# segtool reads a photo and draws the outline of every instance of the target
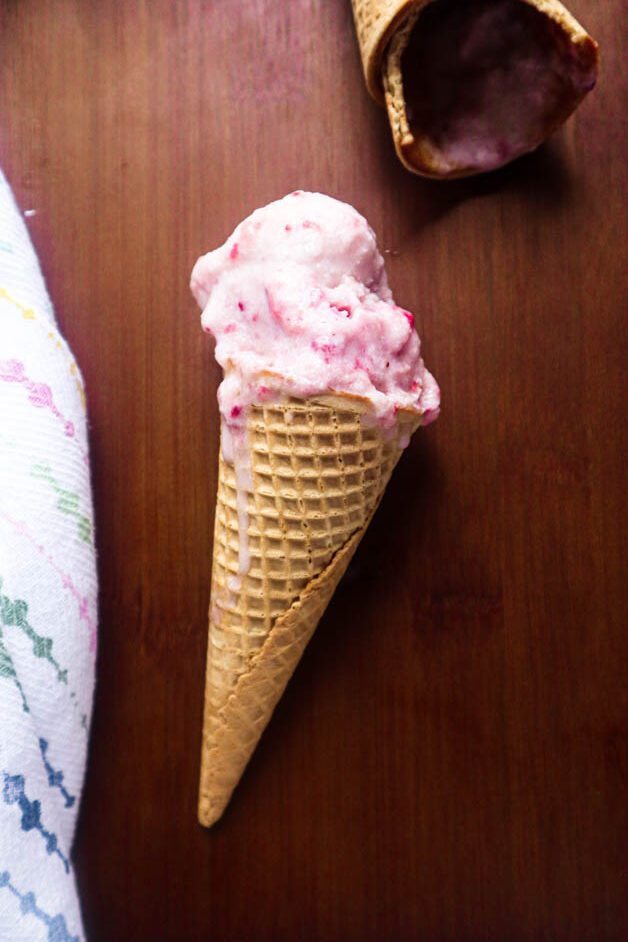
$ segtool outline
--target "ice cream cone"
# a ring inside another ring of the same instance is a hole
[[[242,480],[235,465],[221,451],[215,524],[199,810],[199,822],[208,827],[221,816],[268,721],[376,509],[402,449],[421,419],[417,412],[399,412],[396,427],[387,431],[365,419],[363,406],[356,397],[340,396],[249,406],[246,425],[246,445],[250,463],[248,493],[242,495]]]
[[[353,13],[367,89],[375,100],[380,104],[384,103],[383,77],[387,69],[386,54],[388,44],[396,33],[405,26],[409,16],[415,17],[430,0],[352,0]]]
[[[424,8],[438,5],[440,0],[352,0],[354,17],[367,89],[377,102],[386,105],[396,153],[404,166],[412,172],[428,177],[445,179],[472,175],[499,166],[537,146],[560,126],[572,113],[595,83],[598,59],[597,45],[567,9],[557,0],[519,0],[547,19],[547,29],[561,36],[560,47],[564,56],[565,70],[574,69],[579,73],[574,83],[566,82],[557,94],[540,121],[533,121],[528,141],[518,150],[506,154],[503,160],[483,165],[481,159],[468,161],[452,158],[427,130],[411,120],[404,82],[402,59],[415,29],[422,29]]]
[[[353,207],[324,195],[300,190],[257,210],[239,224],[224,244],[199,258],[192,271],[191,288],[203,311],[200,322],[216,339],[215,355],[225,374],[217,392],[222,424],[214,542],[199,810],[201,824],[210,825],[220,817],[292,673],[376,509],[397,460],[417,426],[436,419],[440,405],[439,386],[424,364],[412,314],[394,302],[372,228]]]

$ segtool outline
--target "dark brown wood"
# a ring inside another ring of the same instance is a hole
[[[601,84],[566,128],[538,153],[488,178],[440,185],[411,177],[395,159],[384,115],[365,95],[348,1],[5,0],[0,6],[0,159],[22,206],[38,212],[29,221],[61,323],[84,371],[89,397],[101,588],[97,707],[75,859],[90,940],[388,942],[608,941],[625,939],[628,925],[622,874],[625,593],[622,580],[625,322],[625,121],[624,12],[619,1],[573,0],[573,9],[603,45]],[[244,214],[296,187],[322,190],[353,203],[369,217],[387,254],[390,281],[400,302],[416,312],[427,362],[443,385],[443,417],[413,440],[349,575],[335,597],[222,823],[208,833],[195,823],[217,443],[216,368],[187,285],[195,256],[222,241]]]

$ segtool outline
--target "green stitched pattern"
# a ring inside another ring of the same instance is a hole
[[[60,666],[52,654],[53,642],[51,638],[40,635],[34,630],[27,620],[28,606],[26,602],[20,599],[12,601],[6,596],[1,594],[3,581],[0,577],[0,623],[6,627],[13,626],[18,628],[31,640],[35,656],[46,660],[55,668],[59,682],[67,684],[67,670],[61,670]]]
[[[78,493],[69,491],[60,486],[54,476],[50,467],[44,464],[33,465],[31,472],[32,476],[48,483],[58,496],[57,507],[61,512],[76,519],[80,539],[92,546],[92,525],[90,519],[79,510],[80,497]]]
[[[0,678],[5,678],[13,681],[20,693],[24,712],[30,712],[26,698],[22,687],[20,683],[10,654],[5,645],[2,628],[0,625]]]

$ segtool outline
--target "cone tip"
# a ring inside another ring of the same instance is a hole
[[[198,814],[198,821],[203,827],[210,828],[221,818],[227,803],[226,801],[214,801],[206,794],[202,794],[199,799]]]

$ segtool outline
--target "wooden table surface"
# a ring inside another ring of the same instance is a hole
[[[0,7],[0,160],[23,207],[37,210],[29,222],[62,326],[84,371],[89,397],[101,597],[98,686],[89,765],[75,855],[90,942],[274,942],[607,941],[628,938],[622,867],[625,615],[621,546],[626,426],[621,400],[625,355],[625,129],[626,90],[620,1],[573,0],[572,8],[603,45],[601,83],[567,127],[535,155],[484,179],[445,184],[414,179],[395,161],[385,116],[364,92],[348,0],[176,0],[5,0]],[[324,191],[357,205],[377,231],[397,299],[415,312],[427,362],[442,384],[443,414],[407,451],[351,570],[328,609],[221,824],[208,832],[195,823],[218,429],[215,395],[219,374],[187,285],[195,257],[221,242],[250,210],[297,187]]]

